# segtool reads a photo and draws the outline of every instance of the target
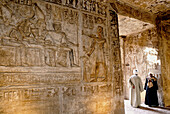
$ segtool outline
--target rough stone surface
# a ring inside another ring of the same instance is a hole
[[[138,19],[142,21],[148,22],[154,24],[155,24],[155,16],[156,18],[155,14],[152,13],[145,10],[143,10],[137,7],[135,7],[132,5],[120,0],[121,1],[117,0],[110,0],[111,3],[112,1],[111,5],[115,11],[117,11],[119,14],[133,18]]]
[[[110,2],[113,7],[113,9],[117,12],[122,15],[128,16],[133,18],[138,19],[142,21],[148,22],[154,24],[155,24],[155,20],[157,16],[159,16],[163,13],[169,12],[170,10],[170,1],[168,0],[107,0],[107,2]]]
[[[170,86],[169,88],[170,78],[170,53],[169,49],[170,50],[170,23],[169,17],[165,16],[165,19],[162,18],[162,20],[159,19],[157,24],[157,28],[159,37],[160,45],[159,44],[160,48],[160,52],[161,62],[162,63],[161,68],[162,72],[163,86],[164,98],[165,106],[170,106]]]
[[[88,1],[86,0],[8,0],[2,0],[0,3],[0,79],[0,114],[11,114],[95,114],[113,114],[118,111],[119,112],[124,113],[123,94],[123,78],[121,68],[120,50],[118,28],[118,23],[117,14],[111,8],[110,4],[103,3],[99,0]]]
[[[170,8],[170,1],[168,0],[123,0],[121,1],[125,1],[125,2],[137,7],[138,7],[149,12],[151,12],[155,14],[161,12],[165,12],[169,10]]]
[[[120,15],[118,15],[119,30],[119,35],[122,36],[120,35],[124,35],[126,36],[131,34],[138,33],[147,29],[154,27],[154,25],[149,23],[144,22],[137,19],[131,18],[126,16]]]

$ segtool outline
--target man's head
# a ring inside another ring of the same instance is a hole
[[[148,74],[151,78],[153,75],[150,71]]]
[[[137,75],[138,74],[138,70],[136,69],[134,69],[133,72],[134,75]]]

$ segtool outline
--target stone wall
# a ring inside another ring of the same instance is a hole
[[[126,36],[126,38],[121,38],[123,42],[123,43],[121,46],[123,51],[124,59],[123,66],[124,82],[125,84],[124,88],[125,98],[129,99],[129,94],[128,81],[131,75],[133,75],[133,71],[134,69],[138,69],[138,73],[142,80],[143,84],[144,85],[147,74],[150,72],[154,73],[155,76],[158,77],[160,83],[157,84],[159,84],[159,88],[160,104],[161,106],[163,103],[162,93],[161,76],[160,60],[159,53],[159,45],[157,31],[155,27],[148,29],[140,32]],[[142,96],[142,101],[144,101],[145,93],[143,93]]]
[[[123,78],[121,68],[120,52],[117,15],[110,5],[99,0],[88,1],[86,0],[2,0],[0,3],[0,39],[0,113],[17,114],[88,114],[97,113],[108,114],[114,114],[124,113],[123,104],[123,88],[122,80]]]
[[[163,86],[164,100],[165,106],[170,106],[170,86],[169,88],[170,80],[170,50],[169,52],[170,48],[170,23],[169,16],[165,16],[161,18],[158,18],[157,23],[157,28],[159,36],[160,46],[161,62],[162,63],[161,68],[162,74]]]
[[[121,0],[127,3],[140,8],[149,12],[156,13],[154,14],[161,12],[165,12],[169,10],[169,1],[167,0],[142,0],[144,1],[138,0],[133,1],[135,0]]]

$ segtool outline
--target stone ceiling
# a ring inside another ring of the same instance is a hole
[[[114,9],[120,14],[126,16],[127,16],[141,20],[147,22],[154,24],[155,24],[155,19],[160,16],[165,15],[170,15],[170,0],[106,0],[104,1],[110,2],[113,8]]]
[[[135,33],[146,30],[147,29],[154,27],[154,25],[146,22],[141,21],[137,19],[131,18],[126,16],[120,15],[118,15],[119,30],[119,34],[120,36],[124,35],[124,36]]]
[[[169,10],[170,10],[170,0],[120,0],[123,1],[132,5],[139,8],[155,14],[158,14],[160,12],[165,12]]]
[[[119,34],[122,35],[126,35],[142,31],[152,27],[154,27],[155,23],[157,17],[159,17],[167,15],[167,16],[170,15],[170,0],[106,0],[104,1],[110,2],[113,8],[114,9],[118,12],[119,16],[118,15],[119,27]]]

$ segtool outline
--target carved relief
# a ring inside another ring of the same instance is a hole
[[[118,23],[117,18],[117,16],[115,12],[111,10],[109,10],[111,20],[110,18],[110,22],[111,26],[112,26]]]
[[[11,66],[15,65],[15,61],[16,63],[15,58],[15,54],[16,48],[10,47],[0,47],[0,54],[1,58],[0,61],[0,65],[2,66],[13,65]]]
[[[95,0],[83,0],[82,3],[82,8],[85,10],[92,12],[94,12],[100,15],[106,16],[106,5],[105,4],[100,2],[101,1]]]
[[[64,96],[75,96],[76,94],[76,89],[73,87],[64,87],[63,89],[62,87],[62,92]]]
[[[44,0],[44,1],[53,3],[57,4],[61,4],[62,2],[62,0]]]
[[[109,9],[110,23],[110,28],[111,34],[110,32],[111,38],[111,48],[113,55],[112,54],[113,65],[112,67],[114,68],[113,75],[114,75],[113,79],[115,84],[114,88],[113,88],[115,92],[114,94],[116,95],[120,95],[119,96],[121,100],[121,96],[123,93],[123,89],[121,85],[123,85],[123,78],[121,68],[121,61],[120,54],[120,50],[119,46],[120,47],[119,41],[118,26],[117,15],[114,11],[110,10]],[[116,104],[117,106],[116,107],[120,106],[120,102],[117,104]]]
[[[83,92],[83,94],[93,95],[91,94],[105,93],[113,91],[112,90],[112,86],[114,85],[110,84],[104,84],[100,85],[85,85],[81,87],[81,91]]]
[[[14,0],[14,2],[19,4],[26,5],[31,5],[32,4],[32,0]]]
[[[78,0],[64,0],[66,1],[62,4],[72,7],[74,7],[74,8],[78,6]]]
[[[104,24],[105,26],[106,20],[107,19],[99,17],[95,17],[95,23],[98,24]]]
[[[50,73],[43,73],[35,74],[31,73],[27,74],[23,73],[1,73],[0,78],[0,86],[8,86],[23,85],[40,84],[51,84],[62,83],[66,83],[70,82],[68,83],[79,82],[80,80],[80,73],[76,73],[77,72],[73,73],[54,73],[56,74]]]
[[[55,23],[59,21],[62,21],[62,15],[61,17],[62,13],[62,9],[56,6],[54,6],[54,8],[52,10],[55,18],[53,18],[53,22]]]
[[[77,86],[68,85],[70,86],[66,86],[62,87],[63,102],[62,106],[64,110],[63,109],[62,113],[72,112],[70,113],[77,113],[78,112],[80,107],[79,104],[79,100],[77,100],[77,97],[79,99],[79,95],[78,97],[79,92],[76,87]]]
[[[22,101],[31,100],[29,101],[34,100],[39,100],[52,98],[56,97],[54,98],[58,97],[59,88],[53,87],[47,87],[45,88],[19,88],[21,89],[12,88],[9,90],[1,90],[1,102],[4,101],[17,101],[24,100]]]
[[[113,58],[114,62],[120,62],[120,59],[122,58],[119,57],[120,53],[119,48],[113,52]]]
[[[9,30],[8,28],[9,33],[1,33],[2,39],[2,44],[9,47],[12,46],[22,46],[21,50],[17,54],[14,50],[13,53],[17,56],[14,56],[14,61],[17,60],[22,59],[22,64],[20,65],[25,66],[37,66],[46,65],[52,67],[73,67],[78,66],[77,62],[78,52],[77,47],[78,49],[78,42],[74,43],[68,40],[72,39],[67,37],[69,36],[63,31],[63,27],[60,22],[62,18],[61,16],[62,12],[61,13],[61,8],[58,7],[53,5],[45,4],[41,6],[37,3],[32,3],[31,1],[32,5],[30,6],[25,6],[19,5],[18,8],[18,12],[12,11],[12,8],[16,9],[15,8],[15,6],[8,5],[10,6],[7,7],[2,5],[1,10],[3,7],[4,13],[2,13],[3,24],[2,22],[3,27],[8,25]],[[65,21],[69,22],[69,24],[73,24],[75,25],[77,24],[78,14],[77,12],[71,10],[67,10],[69,15],[68,19],[64,18]],[[12,18],[12,14],[13,12],[15,15],[20,15],[18,20],[17,21],[15,27],[10,19]],[[10,64],[6,62],[1,64],[7,66],[13,65],[17,65],[11,62],[10,63]],[[27,9],[28,9],[26,14],[23,14],[20,8]],[[22,3],[20,2],[26,3],[26,1],[14,1],[17,3]],[[78,34],[76,30],[73,35]],[[4,17],[3,16],[6,15],[10,17]],[[3,49],[3,52],[8,49]],[[55,12],[55,11],[59,9],[59,11]],[[23,58],[19,58],[17,57],[22,57]]]
[[[63,11],[63,15],[64,21],[66,21],[70,24],[77,24],[78,20],[78,12],[68,9],[64,9]]]
[[[53,24],[54,30],[55,31],[50,31],[46,34],[45,38],[46,42],[47,40],[51,41],[52,44],[56,46],[57,46],[56,49],[55,53],[54,51],[55,59],[56,64],[58,64],[65,67],[68,66],[76,66],[76,64],[74,62],[74,56],[73,49],[70,47],[74,46],[73,47],[75,46],[76,48],[77,44],[75,44],[68,39],[66,34],[61,30],[61,24],[59,23],[57,24]]]
[[[25,55],[26,53],[25,57],[26,55],[26,59],[25,64],[27,64],[29,66],[41,66],[42,61],[41,58],[41,53],[42,55],[41,49],[35,48],[27,48],[26,51]]]
[[[64,113],[93,113],[97,112],[110,113],[110,109],[112,108],[113,92],[114,85],[111,81],[110,70],[114,70],[119,71],[121,67],[119,61],[120,58],[116,56],[120,53],[119,50],[116,50],[119,46],[118,40],[110,41],[110,34],[107,27],[109,21],[106,16],[106,4],[98,0],[40,0],[7,0],[2,5],[0,1],[0,31],[1,29],[0,37],[0,84],[1,88],[0,95],[0,104],[9,103],[8,107],[13,107],[7,111],[4,107],[7,112],[22,113],[26,113],[26,111],[36,111],[36,113],[57,113],[55,114]],[[117,91],[122,89],[119,86],[121,78],[119,74],[112,74],[119,77],[115,82]],[[118,36],[117,26],[115,23],[112,27],[113,34],[116,36],[113,39]],[[88,107],[93,101],[97,109],[88,111]],[[110,42],[116,51],[114,53],[110,53]],[[115,65],[111,69],[109,65],[114,60]],[[23,102],[25,104],[20,111],[18,110]],[[84,83],[83,80],[86,82],[96,82],[94,83]],[[115,55],[114,59],[109,56]],[[104,97],[100,101],[96,101],[101,98]],[[82,57],[79,56],[79,52]],[[78,5],[83,5],[82,7]],[[78,48],[83,48],[82,50]],[[80,62],[82,66],[80,67]],[[0,108],[4,106],[1,105]]]
[[[94,27],[94,16],[86,14],[83,14],[83,26],[84,28],[93,29]]]
[[[106,16],[106,6],[100,2],[99,1],[97,5],[98,7],[98,14]]]
[[[106,39],[104,38],[103,31],[103,27],[99,26],[97,28],[97,36],[98,34],[97,38],[95,35],[88,35],[92,40],[92,42],[89,48],[89,50],[86,50],[84,62],[85,66],[84,71],[84,79],[87,81],[93,82],[102,81],[107,81],[107,75],[106,66],[104,50],[104,46],[106,42]],[[91,65],[88,65],[89,64]]]
[[[56,4],[61,4],[66,6],[75,8],[78,7],[78,0],[42,0],[44,1]]]

